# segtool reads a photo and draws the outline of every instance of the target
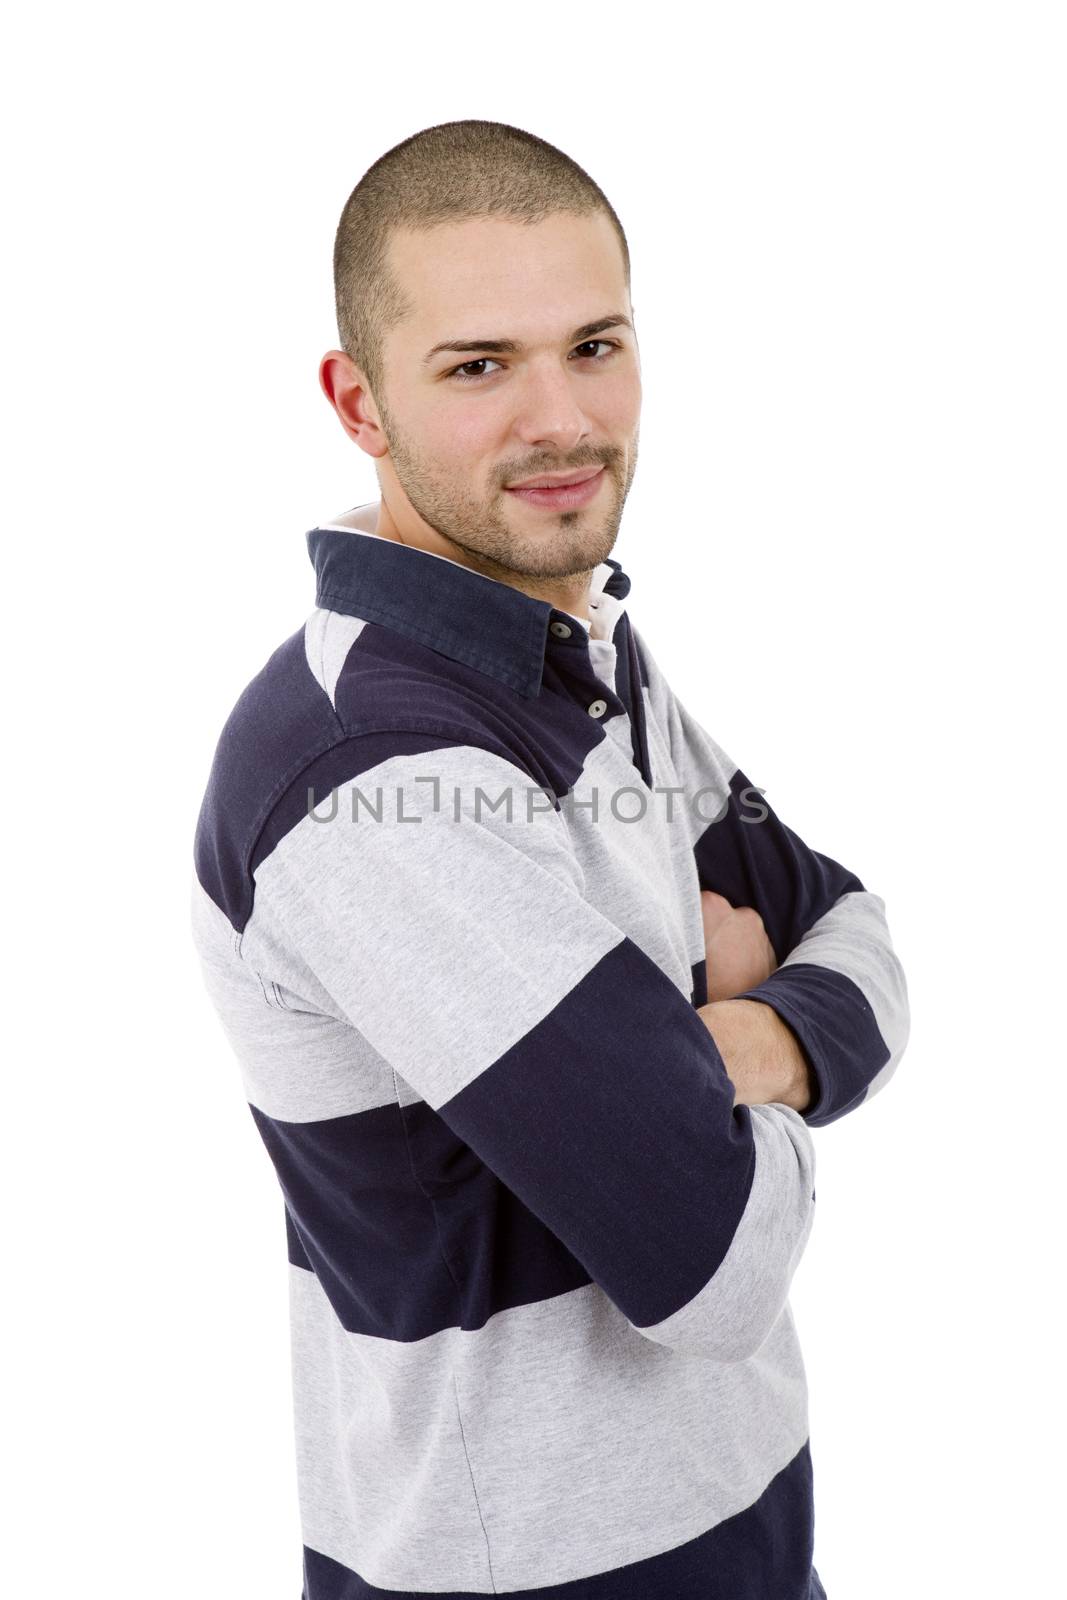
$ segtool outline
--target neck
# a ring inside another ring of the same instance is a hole
[[[588,603],[593,569],[565,578],[540,578],[528,575],[518,575],[487,557],[465,550],[420,520],[417,528],[399,527],[390,512],[384,494],[379,503],[375,532],[380,536],[445,557],[530,595],[587,622],[592,622]]]

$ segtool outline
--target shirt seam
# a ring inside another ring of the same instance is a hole
[[[462,1295],[463,1285],[445,1247],[435,1198],[427,1190],[419,1178],[413,1152],[395,1067],[391,1067],[395,1094],[412,1180],[419,1193],[429,1205],[439,1251],[458,1296]],[[478,1518],[486,1548],[486,1556],[493,1593],[498,1593],[493,1573],[490,1543],[479,1499],[475,1477],[467,1443],[454,1364],[450,1364],[458,1426]]]

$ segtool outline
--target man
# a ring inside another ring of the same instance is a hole
[[[284,1191],[305,1598],[551,1593],[563,1600],[803,1600],[825,1594],[813,1565],[813,1491],[804,1370],[787,1294],[814,1217],[812,1132],[865,1102],[893,1072],[908,1031],[906,989],[877,895],[793,834],[675,696],[625,607],[630,581],[612,552],[636,464],[641,386],[624,232],[594,181],[555,147],[507,125],[467,120],[423,130],[376,161],[349,198],[337,230],[335,276],[341,345],[322,359],[319,381],[347,434],[375,463],[381,498],[309,531],[316,607],[242,692],[220,737],[197,828],[192,911],[206,981],[240,1062],[247,1099]]]

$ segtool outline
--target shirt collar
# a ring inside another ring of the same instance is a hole
[[[541,690],[550,623],[564,623],[589,637],[588,631],[571,614],[443,556],[385,538],[373,532],[378,506],[373,502],[359,509],[360,528],[322,523],[306,533],[307,548],[316,574],[316,606],[381,624],[489,676],[532,699]],[[590,583],[589,603],[595,602],[593,636],[613,638],[631,583],[619,562],[609,557],[595,568]]]

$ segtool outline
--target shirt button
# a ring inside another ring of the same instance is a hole
[[[607,702],[602,699],[596,699],[587,707],[589,715],[595,718],[601,717],[607,709]]]
[[[551,632],[558,637],[563,638],[569,638],[572,632],[571,628],[566,624],[560,621],[552,621],[549,626]]]

